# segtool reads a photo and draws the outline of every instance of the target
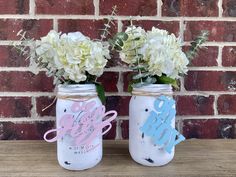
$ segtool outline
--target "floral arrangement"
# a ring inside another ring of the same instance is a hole
[[[108,35],[110,35],[109,31],[113,24],[114,25],[112,16],[116,15],[116,6],[113,6],[111,16],[104,25],[104,29],[100,29],[101,31],[101,39],[93,40],[79,32],[63,33],[52,30],[45,36],[40,38],[39,40],[30,39],[26,37],[26,32],[21,30],[17,35],[20,36],[20,44],[14,44],[14,47],[17,49],[30,60],[30,65],[31,71],[37,74],[40,69],[46,70],[46,76],[55,78],[53,83],[56,85],[61,84],[82,84],[91,83],[96,84],[98,95],[103,103],[105,100],[105,95],[103,86],[97,82],[97,78],[103,74],[105,67],[108,61],[111,57],[109,47],[110,47],[109,43],[105,40]]]
[[[54,83],[84,83],[88,82],[95,81],[95,77],[98,77],[102,75],[105,67],[110,56],[109,47],[108,43],[98,41],[94,41],[79,32],[64,34],[51,30],[47,35],[43,37],[39,40],[31,41],[27,41],[27,45],[30,49],[29,52],[30,66],[38,68],[47,68],[47,76],[54,76]]]
[[[113,48],[119,52],[121,60],[129,65],[129,68],[135,72],[132,78],[131,85],[134,87],[139,87],[144,85],[160,83],[158,84],[172,84],[174,87],[178,87],[177,81],[181,76],[186,74],[188,70],[187,67],[190,61],[189,60],[195,57],[202,44],[207,40],[208,32],[204,30],[191,44],[190,50],[187,53],[183,52],[183,46],[180,38],[178,38],[173,34],[169,34],[168,31],[160,29],[153,27],[150,31],[146,31],[140,27],[138,27],[131,25],[123,32],[117,33],[114,38],[109,41]]]
[[[100,99],[104,102],[105,99],[103,86],[96,82],[97,77],[101,76],[107,63],[108,59],[110,59],[109,42],[97,41],[92,40],[88,37],[79,32],[75,32],[66,34],[59,33],[53,30],[51,30],[47,35],[43,37],[39,40],[29,40],[24,37],[25,36],[24,32],[17,33],[22,37],[20,50],[27,55],[30,62],[30,67],[32,71],[36,74],[40,69],[46,69],[46,75],[54,78],[54,84],[77,84],[94,83],[96,84]]]

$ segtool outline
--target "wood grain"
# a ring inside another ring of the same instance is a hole
[[[177,146],[174,160],[166,166],[160,167],[144,167],[132,161],[128,151],[128,141],[105,141],[104,146],[104,155],[101,163],[95,167],[91,169],[83,171],[69,171],[62,168],[58,165],[56,157],[56,147],[55,143],[52,144],[40,141],[0,141],[0,177],[24,177],[26,176],[35,177],[93,177],[109,176],[120,177],[118,176],[127,177],[135,176],[159,177],[184,177],[182,176],[191,177],[236,177],[236,140],[187,140]]]

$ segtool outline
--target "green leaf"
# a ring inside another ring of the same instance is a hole
[[[116,46],[118,43],[118,46],[122,47],[124,44],[122,40],[118,38],[117,38],[115,42]]]
[[[147,73],[139,73],[133,76],[133,79],[136,80],[143,78],[144,78],[150,75],[150,74],[146,72]]]
[[[111,39],[108,39],[108,43],[112,46],[116,45],[115,44],[115,41]]]
[[[115,45],[114,48],[115,49],[119,51],[123,50],[121,49],[123,48],[117,45]]]
[[[149,85],[148,84],[143,82],[140,82],[132,84],[132,87],[136,87],[137,88],[141,87],[145,85]]]
[[[128,39],[128,35],[124,32],[120,32],[116,34],[114,38],[118,38],[124,41],[126,41]]]
[[[132,85],[134,85],[130,82],[128,86],[128,92],[132,93],[133,88]]]
[[[102,103],[103,104],[105,104],[106,100],[104,88],[100,83],[95,83],[97,94],[98,92],[98,96]]]
[[[149,66],[146,64],[140,64],[136,66],[132,66],[129,68],[133,70],[137,70],[142,69],[140,70],[145,69]]]
[[[158,77],[157,82],[161,84],[171,84],[173,87],[178,89],[179,87],[177,81],[177,80],[171,78],[166,76],[160,76],[162,77]]]
[[[144,82],[148,84],[153,84],[157,82],[157,79],[154,77],[148,77]]]
[[[135,41],[140,40],[140,37],[137,37],[133,39]]]

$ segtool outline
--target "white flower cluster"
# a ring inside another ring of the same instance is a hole
[[[179,38],[176,38],[174,34],[169,35],[168,31],[160,29],[153,27],[151,31],[145,32],[141,27],[137,27],[131,26],[125,31],[128,36],[128,40],[124,41],[124,45],[120,54],[121,59],[125,62],[132,65],[138,65],[139,62],[142,62],[148,66],[147,69],[150,75],[154,75],[161,76],[164,74],[169,77],[173,79],[179,78],[181,74],[186,74],[187,70],[187,65],[190,63],[185,54],[182,50],[181,42]],[[138,56],[142,55],[142,60]]]
[[[70,33],[66,34],[62,34],[52,30],[48,34],[47,36],[41,38],[41,40],[36,40],[36,45],[35,56],[36,56],[38,65],[40,65],[47,68],[49,72],[47,73],[52,75],[59,72],[60,77],[66,80],[71,80],[78,83],[87,79],[87,73],[94,76],[98,76],[102,75],[108,59],[110,59],[109,45],[98,41],[93,41],[79,32]],[[30,57],[34,59],[35,57]]]

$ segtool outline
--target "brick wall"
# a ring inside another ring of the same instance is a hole
[[[230,0],[149,0],[26,0],[0,0],[0,139],[41,139],[44,132],[54,126],[55,114],[55,106],[44,112],[40,111],[54,99],[52,79],[45,76],[41,71],[37,76],[29,72],[29,63],[12,48],[12,40],[18,40],[16,33],[21,29],[28,31],[29,36],[36,38],[46,34],[51,29],[65,32],[80,31],[92,38],[100,37],[98,29],[103,26],[103,18],[108,16],[113,5],[118,5],[118,15],[115,19],[116,25],[113,32],[122,30],[128,24],[129,16],[133,16],[134,23],[148,29],[154,26],[168,30],[183,38],[187,46],[202,28],[210,31],[209,41],[205,44],[209,49],[203,49],[198,57],[190,66],[188,76],[181,80],[181,90],[174,93],[177,101],[177,127],[188,138],[236,138],[236,96],[234,87],[236,84],[236,0]],[[127,92],[128,70],[120,66],[121,61],[115,54],[113,59],[109,63],[109,68],[100,80],[105,85],[107,100],[107,109],[116,109],[119,114],[118,120],[113,123],[113,130],[104,137],[110,139],[128,139],[128,103],[131,95]]]

